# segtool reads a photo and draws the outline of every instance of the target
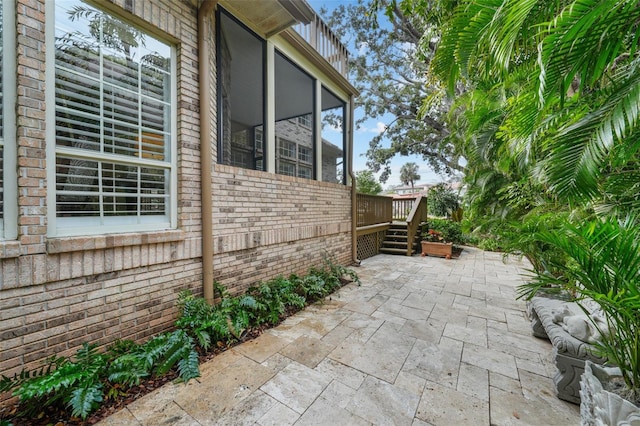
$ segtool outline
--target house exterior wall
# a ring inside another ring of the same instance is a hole
[[[103,345],[118,339],[140,340],[171,327],[176,315],[175,301],[177,292],[187,287],[200,291],[202,277],[199,147],[199,124],[197,70],[197,10],[190,3],[167,0],[136,1],[116,0],[111,5],[120,15],[175,42],[178,47],[177,103],[179,223],[177,230],[62,238],[47,238],[47,188],[52,184],[46,181],[45,94],[45,51],[52,48],[45,43],[45,1],[17,0],[17,77],[18,212],[18,240],[0,242],[0,374],[11,375],[24,367],[33,369],[47,356],[71,354],[85,341]]]
[[[323,256],[328,255],[341,264],[349,264],[351,254],[351,233],[350,188],[340,185],[222,165],[215,165],[213,197],[214,261],[214,278],[233,292],[243,291],[258,280],[294,273],[304,274],[310,266],[322,264]]]
[[[54,88],[45,87],[45,51],[51,48],[45,41],[45,0],[17,0],[17,114],[18,178],[18,239],[0,242],[0,374],[12,375],[24,368],[36,368],[48,355],[72,355],[84,341],[105,345],[119,339],[145,340],[151,335],[171,328],[177,313],[175,305],[178,292],[187,288],[202,294],[202,235],[197,26],[197,9],[188,0],[111,0],[100,3],[124,18],[177,45],[177,200],[178,206],[177,229],[165,231],[56,238],[47,238],[47,199],[47,191],[53,184],[46,177],[46,142],[45,92]],[[350,263],[351,243],[350,189],[345,186],[213,164],[213,197],[214,277],[234,294],[273,276],[307,272],[309,267],[320,265],[325,252],[344,264]],[[211,86],[206,91],[211,98],[212,109],[207,116],[211,123],[212,157],[216,159],[216,119],[215,25],[213,15],[209,29]]]

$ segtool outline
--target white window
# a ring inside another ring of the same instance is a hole
[[[15,117],[15,90],[16,84],[15,61],[15,43],[15,12],[13,8],[15,2],[6,0],[0,0],[0,239],[13,239],[17,237],[17,205],[16,186],[17,178],[16,174]]]
[[[293,142],[285,140],[280,140],[279,151],[280,156],[282,157],[295,159],[296,157],[296,144]]]
[[[55,1],[55,117],[50,117],[55,123],[55,151],[55,170],[49,170],[49,177],[55,179],[55,194],[50,195],[50,205],[56,205],[55,212],[50,213],[50,233],[57,235],[74,235],[167,229],[175,227],[176,193],[175,56],[174,49],[169,45],[116,17],[79,0]]]
[[[312,171],[311,167],[303,166],[298,166],[298,177],[309,179],[312,179]]]
[[[309,147],[300,146],[299,148],[298,157],[299,161],[309,163],[313,162],[312,161],[312,151]]]
[[[254,132],[255,138],[255,147],[256,151],[261,152],[263,151],[263,131],[262,127],[256,127]]]
[[[299,116],[298,119],[298,123],[303,126],[309,128],[313,127],[312,126],[312,121],[311,123],[312,118],[312,114],[305,114],[307,115]]]
[[[296,175],[296,168],[295,164],[289,162],[279,161],[278,173],[283,175],[294,176]]]
[[[247,164],[250,163],[249,153],[245,151],[232,151],[231,155],[232,153],[231,165],[238,167],[246,167]]]

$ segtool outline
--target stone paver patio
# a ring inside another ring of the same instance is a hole
[[[235,347],[201,366],[203,376],[186,384],[170,384],[145,396],[103,421],[100,425],[312,425],[578,425],[580,407],[556,399],[551,378],[555,372],[549,343],[531,336],[529,324],[524,313],[524,302],[515,300],[515,290],[527,265],[513,259],[504,262],[500,255],[466,247],[460,258],[455,260],[381,255],[365,260],[357,270],[362,286],[347,285],[323,304],[309,307],[254,340]]]

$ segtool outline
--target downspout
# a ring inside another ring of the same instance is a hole
[[[201,210],[202,220],[202,256],[203,272],[202,281],[204,298],[209,304],[213,304],[214,299],[213,278],[213,234],[212,223],[213,219],[212,208],[212,170],[211,127],[209,112],[211,108],[209,90],[210,86],[209,69],[208,26],[210,15],[217,2],[213,0],[203,0],[198,10],[198,51],[199,77],[200,140],[201,178],[201,188],[202,206]]]
[[[360,265],[360,261],[357,256],[357,201],[356,180],[353,171],[353,134],[354,100],[353,94],[351,95],[349,101],[349,113],[348,140],[348,173],[351,179],[351,203],[352,225],[352,261],[354,265]]]

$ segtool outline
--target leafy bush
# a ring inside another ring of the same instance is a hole
[[[190,291],[183,291],[179,295],[177,304],[180,312],[175,331],[158,335],[141,345],[129,340],[117,341],[106,349],[106,353],[99,353],[95,345],[85,344],[77,352],[74,359],[63,357],[52,357],[38,370],[24,370],[12,378],[3,375],[0,380],[0,392],[12,391],[12,395],[19,398],[22,411],[18,414],[35,418],[45,407],[62,404],[71,408],[71,415],[84,419],[107,398],[118,396],[124,389],[140,384],[142,380],[153,375],[162,376],[175,367],[180,379],[186,382],[200,375],[198,354],[195,348],[194,341],[206,351],[214,342],[240,340],[246,329],[263,324],[277,324],[291,309],[301,309],[307,302],[320,299],[341,286],[345,277],[359,283],[356,272],[335,263],[326,256],[324,267],[312,268],[309,274],[303,278],[292,275],[289,279],[278,277],[250,288],[246,294],[232,297],[226,288],[217,283],[213,284],[221,302],[212,307],[204,298],[192,295]]]
[[[444,217],[451,217],[460,207],[460,196],[445,183],[439,183],[429,189],[427,197],[427,205],[429,214],[433,216]]]
[[[547,244],[566,255],[550,260],[552,274],[548,271],[536,273],[532,282],[519,288],[521,296],[532,297],[539,291],[563,291],[576,295],[578,304],[589,299],[594,300],[602,311],[607,322],[608,330],[601,330],[601,338],[595,345],[598,353],[620,368],[627,388],[636,400],[640,400],[640,274],[640,218],[630,215],[620,219],[612,217],[603,220],[597,219],[577,225],[567,221],[562,229],[541,232],[536,235],[540,242]],[[595,326],[599,328],[598,322],[592,321]]]
[[[158,376],[164,375],[176,365],[180,379],[186,382],[193,378],[200,377],[198,355],[194,348],[193,339],[183,330],[177,330],[170,333],[164,333],[154,337],[144,344],[135,346],[130,352],[120,356],[111,363],[108,377],[111,382],[124,384],[129,386],[139,384],[141,378],[146,377],[152,373]]]
[[[429,230],[432,230],[438,233],[441,238],[446,242],[451,242],[455,244],[464,244],[465,240],[460,223],[445,219],[441,219],[429,218],[428,222],[422,226],[421,234],[424,238],[428,238]]]
[[[39,370],[24,371],[17,375],[13,379],[3,376],[0,388],[2,392],[15,389],[12,394],[25,403],[23,414],[28,415],[34,415],[40,412],[43,408],[60,403],[67,405],[72,411],[72,415],[86,418],[88,414],[99,406],[103,399],[103,386],[102,379],[106,376],[107,362],[106,356],[97,352],[96,346],[85,343],[77,352],[74,360],[64,357],[52,357],[48,358],[44,367]]]
[[[46,365],[38,370],[29,371],[25,370],[11,378],[3,375],[0,381],[0,392],[13,391],[12,395],[18,397],[23,407],[19,415],[35,416],[48,406],[63,404],[71,408],[71,415],[84,419],[103,403],[105,389],[111,389],[113,384],[119,383],[129,386],[140,383],[140,379],[149,375],[152,371],[161,376],[177,365],[180,379],[186,381],[199,376],[198,355],[193,346],[192,339],[180,330],[171,333],[166,333],[155,337],[143,345],[124,343],[114,346],[117,356],[113,353],[99,353],[94,345],[85,343],[77,352],[74,359],[63,357],[52,357],[47,359]],[[125,346],[129,348],[130,352],[120,354]]]
[[[231,297],[226,289],[217,283],[214,283],[215,289],[221,297],[220,304],[210,306],[204,298],[193,296],[189,290],[179,293],[178,304],[180,315],[176,322],[176,326],[195,338],[199,346],[205,350],[209,349],[212,343],[221,342],[228,342],[239,338],[248,327],[250,323],[251,317],[255,316],[253,312],[257,309],[257,304],[254,298],[248,295],[240,297]]]
[[[277,277],[255,287],[251,287],[247,292],[256,299],[257,310],[257,314],[256,318],[257,324],[268,323],[273,325],[277,324],[284,315],[288,307],[300,309],[304,307],[306,303],[305,297],[296,292],[295,283],[283,277]]]

